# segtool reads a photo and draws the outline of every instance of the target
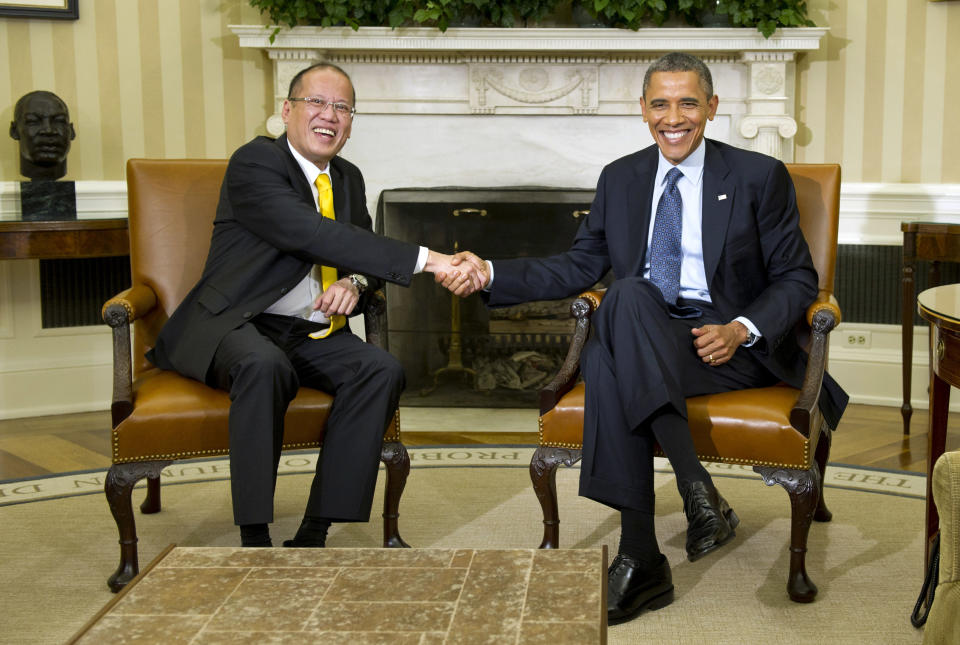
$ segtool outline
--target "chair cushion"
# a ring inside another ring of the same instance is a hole
[[[774,466],[795,469],[808,469],[812,463],[813,449],[811,442],[790,424],[789,415],[800,391],[784,385],[751,389],[687,398],[688,416],[695,447],[701,460],[748,465]],[[584,385],[581,381],[565,395],[555,407],[540,417],[540,445],[564,448],[580,449],[582,445]]]
[[[143,373],[134,383],[134,411],[112,431],[114,463],[155,460],[180,459],[229,454],[228,414],[230,402],[228,394],[173,372],[154,368]],[[303,386],[288,408],[285,419],[284,450],[319,446],[333,400],[332,395]],[[399,441],[398,422],[395,416],[385,433],[385,441]]]

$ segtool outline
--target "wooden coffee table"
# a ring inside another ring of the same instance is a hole
[[[170,546],[79,632],[70,643],[183,642],[222,643],[410,643],[606,643],[606,547],[580,550],[382,549],[187,548]]]

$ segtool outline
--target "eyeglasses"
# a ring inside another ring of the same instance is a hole
[[[315,97],[299,97],[286,99],[291,102],[303,102],[311,105],[320,112],[324,112],[327,106],[331,106],[336,114],[341,117],[351,117],[356,113],[356,108],[345,103],[339,102],[331,102],[321,98]]]

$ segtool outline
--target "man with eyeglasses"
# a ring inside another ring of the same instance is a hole
[[[384,430],[394,415],[404,383],[403,369],[395,357],[352,334],[344,318],[359,311],[361,298],[387,281],[407,286],[416,272],[460,272],[450,291],[466,296],[483,284],[484,264],[451,266],[451,256],[373,234],[360,170],[337,155],[351,135],[356,96],[349,76],[337,66],[320,62],[294,76],[281,113],[288,132],[275,140],[260,136],[234,152],[224,178],[207,261],[201,279],[169,319],[148,357],[161,368],[174,370],[230,393],[230,460],[233,507],[243,546],[272,546],[268,525],[273,521],[273,498],[286,409],[301,384],[335,394],[302,525],[285,547],[323,547],[331,523],[369,520]]]

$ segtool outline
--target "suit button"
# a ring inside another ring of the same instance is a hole
[[[288,288],[284,287],[285,288],[281,288],[280,292],[282,296],[288,292]]]
[[[249,311],[242,313],[242,316],[244,319],[248,319],[252,317],[253,315],[253,313]]]

